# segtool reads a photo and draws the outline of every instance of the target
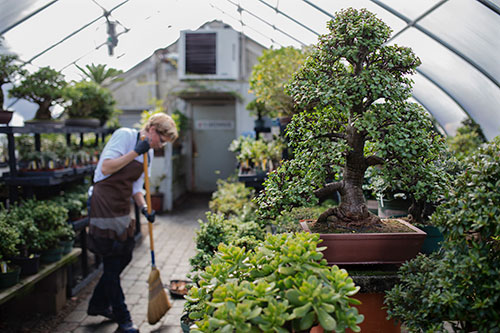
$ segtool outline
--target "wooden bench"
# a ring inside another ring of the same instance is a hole
[[[67,275],[68,265],[77,260],[82,251],[80,248],[73,248],[71,252],[63,256],[61,260],[48,264],[42,264],[38,273],[30,276],[22,277],[18,283],[11,287],[0,291],[0,306],[10,300],[8,306],[9,310],[23,309],[23,311],[35,311],[40,313],[55,314],[65,305],[67,297]]]

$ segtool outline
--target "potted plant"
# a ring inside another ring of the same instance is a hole
[[[9,287],[15,284],[19,281],[20,267],[15,265],[11,265],[7,260],[7,258],[18,254],[17,246],[20,242],[19,237],[19,233],[17,229],[11,225],[7,212],[3,209],[0,213],[0,289]]]
[[[3,84],[12,83],[16,79],[18,75],[22,75],[25,73],[22,69],[20,64],[16,64],[19,58],[15,55],[5,54],[0,54],[0,123],[5,124],[9,123],[12,117],[13,111],[5,110],[4,107],[4,94],[2,88]]]
[[[19,243],[17,244],[18,254],[12,257],[11,261],[15,264],[21,267],[21,275],[30,275],[38,273],[40,262],[40,251],[42,246],[41,244],[42,240],[40,236],[40,231],[35,224],[33,219],[29,216],[29,212],[26,212],[24,208],[19,206],[13,206],[6,215],[9,222],[12,226],[16,228],[19,234]]]
[[[281,164],[276,171],[269,174],[265,189],[257,198],[261,216],[271,218],[294,206],[314,206],[320,198],[330,197],[338,192],[341,198],[339,206],[326,209],[317,219],[311,231],[321,232],[328,255],[334,256],[326,259],[331,263],[400,263],[418,254],[426,233],[403,221],[392,225],[393,221],[385,221],[368,211],[363,194],[363,184],[366,171],[369,167],[376,167],[377,173],[390,184],[396,184],[413,189],[412,194],[418,199],[429,194],[422,190],[422,183],[431,183],[428,188],[433,188],[443,171],[433,162],[445,148],[442,138],[435,132],[430,118],[421,107],[406,100],[411,96],[411,79],[408,77],[421,62],[408,47],[385,45],[390,36],[390,28],[366,9],[358,10],[350,8],[336,13],[335,18],[328,23],[329,33],[320,37],[318,45],[286,87],[301,112],[295,115],[287,128],[287,135],[295,156]],[[414,177],[405,177],[407,173],[419,176],[417,184],[409,183]],[[326,234],[334,230],[345,230],[347,234]],[[399,229],[403,223],[403,232],[394,234],[394,228]],[[357,258],[353,255],[364,253],[366,257]]]
[[[49,67],[43,67],[33,73],[24,75],[20,84],[12,88],[9,92],[10,96],[28,100],[29,101],[38,104],[39,107],[32,122],[54,123],[51,113],[51,107],[58,103],[64,102],[64,88],[66,87],[67,83],[61,73]]]
[[[348,328],[359,332],[358,324],[364,319],[351,305],[359,303],[353,297],[359,289],[349,277],[346,271],[340,269],[336,266],[328,267],[318,247],[319,240],[318,235],[299,233],[291,234],[269,235],[253,252],[233,245],[221,244],[215,257],[200,275],[199,281],[189,291],[184,309],[191,321],[191,332],[214,332],[218,331],[239,332],[305,332],[319,326],[328,331],[343,331]]]
[[[57,229],[58,233],[59,244],[62,248],[62,255],[64,255],[70,253],[72,248],[73,248],[75,237],[76,235],[73,226],[70,222],[68,222],[63,225],[62,225]]]
[[[173,150],[173,154],[180,154],[180,153],[182,149],[182,144],[187,132],[189,128],[189,118],[183,113],[176,109],[172,114],[172,118],[174,121],[176,125],[176,127],[178,131],[178,138],[175,142],[174,140],[172,148]]]
[[[156,211],[158,213],[163,211],[163,205],[164,193],[160,192],[160,188],[162,181],[166,178],[166,174],[162,174],[154,178],[153,184],[153,188],[154,190],[152,194],[151,192],[151,201],[152,209]]]
[[[497,280],[500,275],[500,225],[499,220],[500,194],[498,190],[500,175],[500,138],[498,137],[465,160],[466,169],[456,179],[451,190],[447,193],[443,204],[437,207],[436,211],[431,217],[431,222],[441,228],[445,237],[440,251],[429,256],[421,255],[402,266],[399,273],[400,281],[385,297],[389,315],[402,322],[413,332],[432,332],[445,331],[444,326],[446,321],[454,332],[493,332],[497,330],[500,319],[500,285]]]
[[[63,248],[60,243],[61,238],[64,234],[65,228],[67,228],[68,212],[66,208],[48,201],[39,201],[35,199],[30,199],[23,202],[22,205],[26,212],[27,216],[31,217],[40,231],[40,239],[41,261],[47,263],[61,260]]]
[[[91,81],[82,81],[80,82],[74,82],[65,89],[65,96],[69,103],[65,108],[65,113],[68,117],[65,121],[66,126],[79,126],[98,127],[100,124],[100,120],[93,115],[99,113],[101,108],[105,108],[107,113],[112,113],[113,108],[113,104],[107,105],[107,101],[106,97],[111,94],[104,88],[103,88],[96,83]]]

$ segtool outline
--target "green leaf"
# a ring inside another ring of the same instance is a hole
[[[295,318],[300,318],[305,316],[307,311],[308,313],[312,306],[311,303],[308,303],[300,307],[294,309],[293,314],[297,317]]]
[[[311,311],[300,320],[300,329],[303,330],[309,329],[314,324],[315,314],[315,313]]]
[[[317,311],[318,319],[320,323],[321,326],[327,331],[331,331],[335,330],[336,326],[336,322],[334,318],[327,313],[326,311],[321,308],[318,308]]]
[[[285,296],[292,304],[297,305],[301,305],[304,303],[299,300],[300,293],[296,289],[292,289],[287,291],[286,290]]]

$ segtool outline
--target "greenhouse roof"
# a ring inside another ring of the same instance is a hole
[[[367,8],[392,27],[394,33],[389,43],[410,46],[423,62],[414,76],[413,98],[433,115],[446,133],[453,134],[467,115],[480,124],[486,137],[490,139],[500,134],[500,37],[500,0],[374,0],[342,1],[320,0],[170,0],[166,1],[150,0],[0,0],[0,34],[4,37],[3,46],[10,52],[17,53],[29,71],[44,66],[50,66],[63,72],[67,79],[80,79],[79,72],[75,65],[102,64],[118,69],[128,70],[160,48],[164,48],[177,40],[180,30],[194,30],[207,21],[220,20],[267,47],[300,46],[316,43],[318,34],[326,33],[326,23],[338,10],[346,7]],[[114,23],[118,42],[111,57],[106,44],[109,22]]]

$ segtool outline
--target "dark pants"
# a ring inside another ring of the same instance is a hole
[[[130,314],[125,303],[125,299],[120,282],[120,274],[132,259],[132,251],[125,251],[123,254],[103,257],[103,273],[98,283],[95,288],[91,299],[89,303],[89,309],[96,311],[105,311],[111,306],[114,318],[118,324],[126,323],[131,320]]]

